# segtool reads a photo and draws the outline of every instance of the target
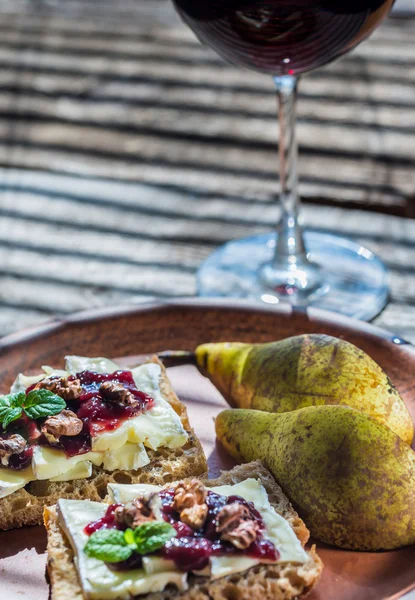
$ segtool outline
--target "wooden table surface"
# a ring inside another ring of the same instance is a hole
[[[196,266],[218,245],[230,239],[271,229],[278,218],[277,194],[277,125],[272,81],[266,77],[231,67],[202,45],[178,20],[168,0],[0,0],[0,335],[72,311],[138,301],[153,296],[194,295]],[[391,302],[375,322],[415,342],[415,97],[415,18],[401,13],[384,24],[371,39],[342,60],[302,79],[299,132],[305,225],[350,236],[377,252],[390,269]]]

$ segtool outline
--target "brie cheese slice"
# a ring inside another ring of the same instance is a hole
[[[103,468],[106,470],[113,471],[118,469],[125,470],[136,470],[150,463],[150,460],[145,449],[143,444],[133,444],[128,442],[119,448],[114,450],[109,450],[103,454]]]
[[[34,446],[32,464],[34,474],[36,479],[43,480],[50,479],[68,473],[78,463],[88,461],[97,466],[101,465],[103,461],[103,455],[99,453],[89,452],[71,457],[67,457],[65,453],[61,450],[44,446]]]
[[[76,464],[70,469],[64,473],[60,475],[50,478],[50,481],[58,482],[71,481],[77,479],[86,479],[92,476],[92,463],[89,461],[83,461]]]
[[[138,366],[131,371],[137,388],[152,397],[155,405],[141,414],[125,421],[116,430],[102,433],[92,438],[92,450],[97,451],[115,450],[128,442],[144,445],[151,449],[156,450],[160,447],[175,448],[183,446],[188,439],[188,435],[183,426],[180,418],[170,405],[164,398],[160,387],[161,369],[160,365],[153,363]]]
[[[108,493],[110,504],[124,504],[133,500],[139,497],[146,497],[160,490],[160,486],[149,484],[108,484]]]
[[[120,369],[118,365],[111,360],[103,357],[92,358],[73,355],[65,357],[65,368],[72,376],[86,370],[101,373],[106,373],[111,374]]]
[[[24,487],[28,483],[36,479],[31,466],[30,466],[25,469],[16,471],[11,469],[5,468],[0,468],[0,498],[3,498]]]
[[[266,537],[273,542],[280,554],[279,562],[286,562],[303,563],[308,560],[308,556],[287,520],[277,513],[269,501],[267,492],[261,483],[257,479],[250,478],[242,482],[232,485],[228,485],[211,488],[214,492],[227,496],[232,495],[238,495],[242,497],[246,500],[254,503],[256,509],[260,512],[266,526]]]
[[[11,387],[10,393],[14,394],[16,393],[25,392],[27,388],[33,385],[38,383],[47,377],[51,375],[61,377],[66,377],[70,374],[65,371],[54,369],[49,366],[42,366],[43,373],[37,375],[31,376],[27,376],[22,373],[18,374],[18,375]]]

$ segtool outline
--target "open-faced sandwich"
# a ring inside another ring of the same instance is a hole
[[[308,530],[268,471],[258,461],[232,469],[215,480],[188,479],[163,486],[110,484],[106,503],[76,500],[59,500],[56,507],[45,508],[45,523],[48,533],[48,559],[47,568],[51,585],[51,600],[125,600],[144,596],[148,600],[281,600],[298,599],[310,591],[319,579],[323,566],[313,547],[308,552],[303,548],[309,537]]]
[[[108,359],[68,356],[64,370],[56,370],[45,366],[41,375],[30,377],[19,374],[9,394],[0,398],[0,529],[5,530],[18,526],[41,524],[44,506],[55,504],[61,498],[100,500],[106,496],[108,483],[148,483],[162,485],[170,481],[203,474],[207,471],[206,460],[201,446],[189,424],[186,409],[172,389],[163,366],[157,359],[129,370],[123,369]]]

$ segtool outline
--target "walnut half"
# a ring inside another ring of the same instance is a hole
[[[156,493],[147,498],[138,498],[121,506],[117,507],[114,514],[117,525],[122,527],[125,526],[133,529],[146,522],[152,521],[156,520],[156,511],[160,509],[161,502],[157,493]]]
[[[111,381],[107,381],[102,383],[99,389],[99,392],[102,396],[104,400],[111,402],[116,402],[124,406],[135,406],[138,402],[134,395],[120,383],[115,382]]]
[[[25,439],[21,436],[17,434],[15,434],[6,439],[0,438],[0,459],[1,465],[7,467],[9,464],[9,460],[12,455],[17,455],[22,453],[27,447],[27,443]]]
[[[243,550],[248,548],[257,538],[259,530],[258,524],[250,518],[249,510],[244,506],[236,502],[222,507],[217,516],[217,531],[221,534],[220,539],[231,543],[238,549]]]
[[[206,503],[207,493],[205,486],[199,481],[194,479],[189,482],[182,482],[178,483],[175,489],[175,494],[173,504],[173,509],[180,514],[180,520],[188,525],[194,530],[198,531],[202,528],[206,520],[208,512],[208,508]]]
[[[50,444],[58,442],[61,436],[75,436],[82,432],[83,427],[83,423],[74,412],[65,409],[60,413],[56,415],[48,417],[41,427],[41,431],[45,436]]]
[[[66,400],[74,400],[79,398],[82,393],[82,387],[78,379],[71,380],[61,377],[55,377],[51,376],[44,379],[37,384],[34,389],[46,389],[58,395]]]

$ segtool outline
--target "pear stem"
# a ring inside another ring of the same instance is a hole
[[[187,364],[197,364],[196,357],[195,353],[190,351],[172,350],[167,350],[156,354],[157,356],[166,366],[177,366]]]

